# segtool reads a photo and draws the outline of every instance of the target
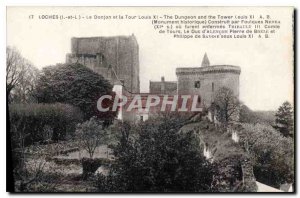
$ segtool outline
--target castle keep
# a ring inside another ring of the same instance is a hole
[[[129,36],[100,37],[85,37],[77,38],[73,37],[71,40],[71,53],[67,54],[66,61],[68,63],[75,63],[77,62],[88,67],[108,80],[113,85],[121,82],[124,86],[124,90],[125,89],[129,92],[137,93],[140,92],[139,69],[139,48],[135,35]]]

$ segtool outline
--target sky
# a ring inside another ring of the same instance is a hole
[[[293,78],[293,43],[292,8],[269,8],[265,7],[255,8],[222,8],[214,7],[208,8],[192,7],[171,7],[136,8],[90,7],[7,7],[7,45],[16,47],[24,57],[31,61],[36,67],[40,69],[46,66],[65,62],[66,54],[71,52],[71,37],[109,36],[128,35],[135,34],[139,45],[140,72],[141,92],[149,92],[149,81],[159,81],[162,75],[166,80],[175,81],[176,77],[175,71],[177,67],[200,67],[203,56],[206,52],[210,61],[211,65],[220,64],[241,66],[240,85],[240,100],[253,110],[275,110],[285,101],[293,102],[294,83]],[[281,27],[272,38],[266,39],[176,39],[169,35],[160,34],[153,27],[150,20],[74,20],[56,20],[38,19],[42,15],[51,15],[55,14],[91,16],[116,15],[141,15],[166,14],[189,15],[251,15],[267,14],[281,21]],[[34,15],[34,19],[30,19],[29,15]]]

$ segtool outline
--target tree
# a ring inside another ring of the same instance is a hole
[[[19,82],[12,91],[11,96],[11,101],[14,103],[30,103],[35,102],[33,95],[39,75],[39,71],[37,68],[30,64],[28,64],[26,70],[22,76],[20,77]]]
[[[245,149],[249,152],[253,159],[253,163],[254,173],[257,181],[270,185],[276,188],[279,188],[280,184],[287,183],[294,183],[294,148],[293,139],[289,137],[285,137],[281,134],[276,131],[272,126],[263,124],[243,124],[243,129],[240,133],[240,139],[241,144],[244,144]]]
[[[293,137],[294,135],[294,124],[293,113],[293,109],[290,103],[286,101],[280,106],[276,114],[274,115],[276,116],[275,123],[276,123],[275,128],[280,131],[280,133],[286,137]]]
[[[103,95],[110,95],[114,96],[114,93],[112,91],[112,85],[105,79],[100,75],[94,72],[90,69],[80,64],[75,64],[59,64],[55,66],[51,66],[43,68],[42,72],[37,84],[35,94],[36,99],[40,103],[53,103],[57,102],[64,103],[68,103],[75,106],[80,108],[84,114],[85,120],[87,120],[93,116],[97,116],[103,120],[109,122],[115,118],[118,112],[107,111],[109,112],[99,112],[97,108],[97,102],[99,98]],[[107,107],[111,107],[113,102],[106,102]]]
[[[102,124],[102,123],[98,121],[96,117],[91,117],[90,120],[78,125],[76,129],[76,134],[77,138],[79,141],[79,146],[84,148],[89,154],[91,159],[92,158],[97,147],[105,143],[107,138],[107,134],[106,130],[103,129]]]
[[[223,87],[219,89],[214,99],[214,103],[212,105],[216,110],[216,114],[217,120],[226,125],[230,122],[234,121],[238,121],[239,105],[240,104],[238,100],[234,95],[231,89],[224,87]]]
[[[76,125],[78,122],[82,122],[82,113],[79,108],[73,106],[68,104],[43,104],[34,103],[30,104],[13,104],[9,105],[10,126],[11,126],[10,134],[12,137],[12,144],[14,144],[14,135],[22,131],[27,136],[24,140],[25,147],[38,142],[41,143],[50,141],[50,139],[54,141],[62,140],[66,140],[67,137],[73,135],[75,130]]]
[[[9,103],[11,101],[12,93],[13,92],[15,98],[18,94],[21,98],[22,102],[24,101],[30,92],[31,92],[34,85],[33,81],[34,81],[36,76],[37,70],[29,61],[24,58],[16,48],[13,48],[8,46],[7,48],[6,46],[6,92],[8,101]]]
[[[239,115],[239,121],[242,123],[257,123],[259,120],[257,116],[256,117],[255,112],[252,111],[249,107],[245,105],[241,105]]]
[[[101,175],[98,181],[100,191],[135,192],[205,192],[210,191],[210,185],[212,181],[212,169],[211,165],[202,154],[198,140],[192,131],[186,133],[178,132],[183,124],[179,119],[173,118],[160,117],[154,120],[148,120],[144,123],[141,123],[137,126],[130,126],[126,125],[121,129],[122,135],[119,143],[114,150],[114,155],[117,157],[108,177]]]

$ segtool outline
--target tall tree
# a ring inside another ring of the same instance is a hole
[[[219,89],[215,96],[213,105],[215,110],[216,110],[216,114],[217,120],[226,125],[230,122],[233,121],[238,121],[239,115],[238,117],[240,103],[239,102],[237,98],[234,95],[232,90],[226,87],[223,87]]]
[[[279,107],[275,115],[276,117],[275,124],[276,122],[275,128],[281,132],[285,137],[293,137],[294,135],[294,125],[293,110],[292,105],[288,102],[286,101]]]
[[[39,70],[31,64],[28,64],[27,69],[26,67],[26,72],[20,77],[19,82],[12,91],[11,94],[11,101],[14,103],[30,103],[35,102],[33,95],[39,75]]]
[[[9,99],[8,102],[11,102],[17,99],[16,103],[17,102],[25,102],[28,98],[34,87],[38,71],[30,62],[23,57],[17,49],[9,46],[7,47],[6,48],[6,90],[7,98]]]
[[[115,118],[117,112],[107,111],[109,112],[99,112],[97,108],[97,102],[99,98],[103,95],[110,95],[114,96],[114,93],[112,91],[112,85],[105,79],[100,75],[94,72],[90,69],[80,64],[59,64],[55,66],[44,67],[42,71],[35,90],[35,96],[38,102],[45,103],[54,103],[56,102],[72,104],[73,105],[80,108],[84,114],[86,120],[93,116],[97,116],[106,122],[106,121],[110,121]],[[111,107],[112,103],[111,101],[105,104]]]

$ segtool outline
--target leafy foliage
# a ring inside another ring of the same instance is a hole
[[[254,172],[257,180],[261,182],[274,187],[279,188],[280,184],[287,182],[292,184],[294,181],[294,147],[293,140],[290,138],[284,137],[279,133],[272,127],[267,125],[257,124],[256,125],[250,124],[243,124],[244,129],[241,133],[241,141],[246,150],[250,153],[253,159],[254,165]]]
[[[240,114],[239,121],[243,123],[255,123],[259,122],[259,120],[254,111],[252,111],[249,107],[245,105],[241,105],[240,112]]]
[[[232,192],[235,188],[237,192],[237,190],[241,184],[240,181],[242,181],[242,175],[241,164],[240,159],[241,161],[241,155],[231,155],[219,161],[214,162],[214,166],[216,167],[216,170],[213,182],[212,183],[213,191],[218,192]]]
[[[293,137],[294,135],[294,124],[293,113],[293,109],[290,103],[288,102],[284,102],[279,108],[276,114],[276,124],[275,128],[279,130],[281,133],[283,135],[287,137]]]
[[[114,93],[112,91],[112,85],[100,75],[94,72],[90,69],[82,65],[75,63],[77,64],[59,64],[55,66],[51,66],[43,68],[40,78],[38,81],[36,89],[35,96],[38,102],[43,103],[53,103],[57,102],[66,103],[73,105],[80,108],[84,113],[84,117],[86,120],[91,117],[96,115],[107,122],[111,122],[117,114],[116,112],[99,112],[97,109],[97,100],[103,95],[110,95],[114,96]],[[107,102],[106,106],[108,107],[112,106],[112,102]]]
[[[198,136],[202,143],[203,147],[209,148],[212,158],[212,164],[214,172],[213,183],[212,181],[211,190],[214,192],[234,192],[255,191],[255,189],[249,189],[246,183],[242,182],[243,173],[241,167],[245,160],[248,159],[248,154],[241,148],[239,144],[233,141],[231,131],[215,125],[207,120],[203,120],[197,124],[195,130]],[[186,128],[190,125],[185,125],[184,128]],[[196,125],[190,124],[191,127]],[[230,128],[234,128],[231,125]]]
[[[67,134],[72,134],[75,130],[75,125],[82,120],[82,115],[81,111],[77,108],[70,105],[64,104],[56,103],[54,104],[11,104],[9,107],[11,130],[12,139],[13,147],[19,147],[20,141],[24,141],[25,146],[30,145],[36,142],[43,142],[50,139],[55,140],[60,140],[65,139]],[[21,135],[24,139],[22,140]]]
[[[274,126],[275,122],[275,112],[273,111],[254,111],[250,109],[250,108],[243,104],[242,106],[241,104],[239,115],[239,121],[243,123],[250,123],[255,124],[259,123],[260,124],[264,124],[272,126]]]
[[[155,120],[149,120],[137,126],[131,126],[125,125],[121,131],[122,133],[119,143],[114,150],[116,158],[116,162],[108,176],[100,176],[98,182],[100,192],[101,191],[136,192],[190,192],[209,191],[212,178],[212,172],[210,163],[201,154],[198,139],[196,139],[193,133],[180,133],[179,130],[184,123],[175,117],[162,117]]]

